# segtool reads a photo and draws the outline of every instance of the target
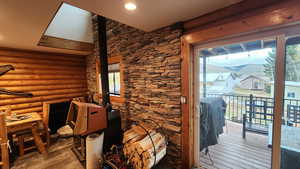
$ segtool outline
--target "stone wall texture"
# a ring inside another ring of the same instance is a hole
[[[123,74],[124,78],[125,103],[113,103],[113,107],[117,108],[121,110],[123,123],[128,123],[129,119],[144,119],[148,118],[153,120],[161,125],[169,140],[168,151],[167,156],[164,162],[169,168],[181,168],[181,119],[182,115],[180,102],[181,90],[181,60],[180,56],[181,48],[180,38],[182,34],[182,27],[178,24],[167,27],[151,32],[145,32],[108,19],[107,24],[108,48],[108,57],[117,56],[122,56],[122,66],[124,70]],[[94,33],[96,47],[94,53],[87,58],[87,69],[88,89],[92,92],[96,92],[96,60],[99,56],[98,49],[97,30],[96,17],[94,17]]]

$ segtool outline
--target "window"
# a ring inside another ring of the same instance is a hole
[[[109,57],[108,60],[108,77],[109,87],[109,91],[111,102],[116,103],[124,103],[125,101],[125,99],[123,93],[124,88],[123,87],[123,81],[121,61],[121,57],[119,56],[115,56],[113,57]],[[100,95],[100,100],[102,94],[101,79],[100,64],[99,59],[96,63],[96,71],[98,76],[97,81],[97,91],[98,91]]]
[[[258,89],[259,85],[259,84],[256,80],[254,83],[254,89]]]
[[[120,96],[120,89],[121,85],[120,74],[120,68],[119,63],[115,64],[112,64],[108,65],[109,87],[109,94],[112,96]],[[101,74],[99,74],[99,89],[101,89]]]
[[[109,91],[110,95],[120,95],[120,72],[109,72]]]
[[[295,92],[288,92],[287,95],[287,97],[291,98],[295,98]]]

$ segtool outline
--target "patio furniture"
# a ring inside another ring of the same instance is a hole
[[[291,126],[297,127],[297,126],[300,122],[300,106],[294,105],[292,105],[288,104],[287,107],[287,117],[286,117],[287,119],[286,120],[288,125]]]
[[[265,100],[253,99],[253,95],[250,95],[250,99],[245,101],[246,112],[243,115],[243,130],[242,134],[244,139],[246,137],[246,133],[247,131],[252,132],[263,134],[268,134],[268,124],[272,122],[273,118],[273,103]]]
[[[300,128],[284,125],[282,125],[281,128],[281,168],[288,169],[298,169],[300,165]],[[272,147],[272,124],[269,124],[268,145]]]

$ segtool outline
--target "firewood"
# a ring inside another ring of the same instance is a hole
[[[130,129],[125,132],[124,133],[123,141],[124,145],[123,149],[124,155],[128,158],[128,162],[136,169],[149,169],[158,163],[166,154],[166,145],[167,147],[166,139],[162,134],[157,132],[155,126],[144,123],[140,123],[139,125],[133,125]]]

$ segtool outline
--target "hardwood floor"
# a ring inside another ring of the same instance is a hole
[[[201,151],[200,159],[202,166],[209,169],[267,169],[271,168],[271,148],[268,148],[268,138],[266,135],[262,135],[248,132],[246,134],[246,139],[242,139],[242,125],[234,122],[227,121],[227,130],[224,126],[224,134],[220,135],[219,144],[209,147],[209,150],[212,161],[210,161],[209,156],[202,152]]]
[[[70,148],[71,148],[72,144],[72,139],[68,138],[70,139],[60,139],[52,145],[51,145],[47,159],[44,159],[44,158],[41,154],[36,151],[26,154],[22,157],[19,157],[14,163],[11,169],[84,169],[84,168],[78,160]]]

